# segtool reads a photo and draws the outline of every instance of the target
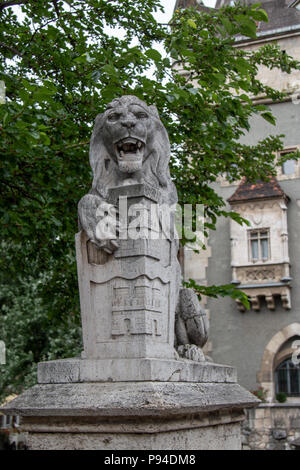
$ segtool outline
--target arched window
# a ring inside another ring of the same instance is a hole
[[[289,396],[300,396],[300,365],[294,364],[290,357],[289,358],[280,363],[275,372],[276,389],[276,393],[282,392]]]

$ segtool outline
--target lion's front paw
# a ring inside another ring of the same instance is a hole
[[[205,356],[203,352],[198,346],[191,344],[184,344],[186,345],[182,345],[178,346],[177,350],[180,357],[191,360],[197,362],[205,362]]]

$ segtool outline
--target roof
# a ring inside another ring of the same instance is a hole
[[[175,5],[174,10],[181,8],[182,9],[191,7],[195,7],[200,10],[205,11],[205,10],[208,11],[212,10],[212,8],[208,7],[207,7],[203,4],[197,2],[197,0],[177,0]]]
[[[254,200],[259,200],[269,198],[283,198],[288,199],[288,196],[284,192],[280,186],[276,178],[273,176],[267,181],[257,180],[255,183],[249,182],[244,178],[232,196],[227,200],[230,204],[234,203],[247,201]]]
[[[266,34],[269,32],[290,28],[291,29],[300,29],[300,10],[296,9],[297,3],[290,0],[260,0],[261,6],[268,14],[269,22],[259,22],[258,27],[258,37],[261,33]],[[192,6],[202,10],[210,8],[198,4],[196,0],[177,0],[175,8],[186,8]],[[230,4],[230,0],[217,0],[215,8],[217,9],[223,6]],[[245,0],[246,5],[247,4],[257,3],[257,0]]]
[[[262,1],[262,8],[268,13],[269,23],[261,22],[258,26],[258,33],[271,31],[280,29],[284,28],[288,28],[298,26],[300,27],[300,11],[295,8],[288,7],[286,0],[271,0],[267,1]]]

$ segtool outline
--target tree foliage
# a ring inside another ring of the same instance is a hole
[[[258,66],[263,65],[289,73],[300,65],[273,44],[251,52],[234,48],[235,36],[240,35],[255,38],[257,21],[268,20],[260,5],[227,7],[213,12],[200,12],[194,9],[177,10],[169,25],[157,24],[152,13],[161,7],[159,0],[130,0],[116,1],[92,0],[0,1],[0,78],[6,85],[6,102],[0,106],[1,198],[0,208],[2,239],[1,253],[2,314],[0,336],[7,341],[8,364],[1,367],[2,394],[10,393],[9,384],[20,386],[35,363],[44,358],[72,355],[80,350],[79,313],[74,245],[74,235],[77,230],[77,202],[90,189],[91,173],[88,163],[88,145],[94,119],[113,98],[126,94],[134,94],[157,107],[170,136],[172,148],[171,170],[181,203],[204,204],[206,212],[206,230],[214,228],[218,216],[229,216],[242,223],[237,214],[226,211],[224,202],[212,187],[219,174],[227,173],[229,180],[245,176],[253,180],[274,172],[274,152],[282,147],[281,136],[270,137],[252,146],[242,145],[238,139],[249,130],[249,117],[257,113],[270,122],[275,120],[266,106],[256,106],[251,97],[262,94],[277,101],[283,95],[256,80]],[[214,286],[204,294],[224,295],[226,285],[219,290]],[[163,45],[167,55],[159,53],[158,44]]]

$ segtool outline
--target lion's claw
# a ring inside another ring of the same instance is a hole
[[[180,357],[191,360],[197,362],[204,362],[206,361],[205,356],[203,352],[200,348],[195,345],[191,344],[185,344],[177,347],[177,351]]]

